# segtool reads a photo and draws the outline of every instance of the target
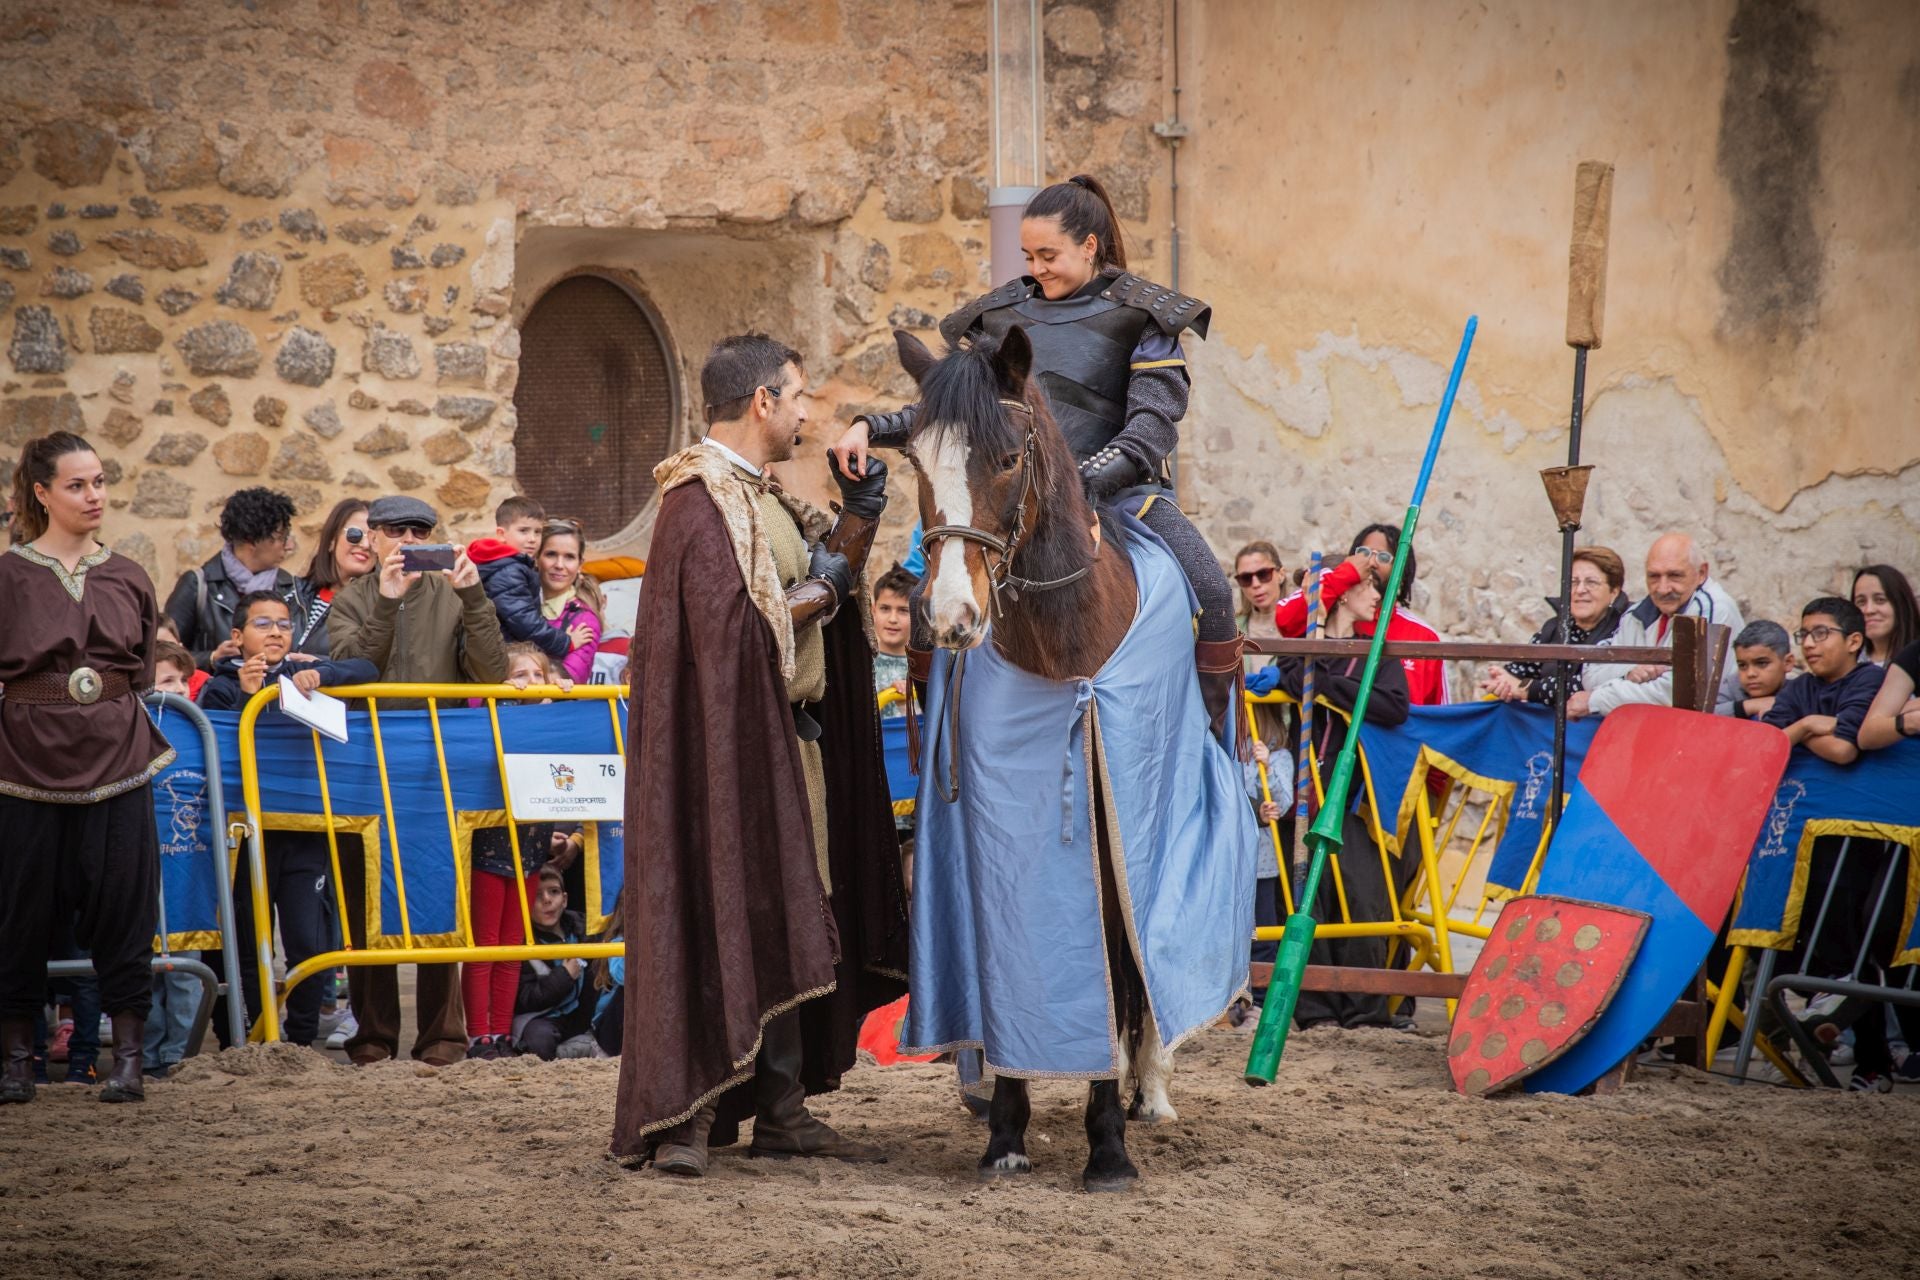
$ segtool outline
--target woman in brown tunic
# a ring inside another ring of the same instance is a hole
[[[157,915],[158,853],[150,781],[175,755],[138,701],[154,680],[152,650],[159,614],[153,585],[138,563],[109,551],[96,537],[104,513],[106,480],[101,463],[84,438],[58,431],[27,442],[14,476],[14,542],[0,561],[0,788],[0,1055],[0,1103],[31,1101],[33,1020],[46,999],[48,947],[56,918],[72,917],[79,943],[90,950],[113,1031],[114,1066],[100,1101],[140,1101],[142,1044],[150,1000],[150,960]]]

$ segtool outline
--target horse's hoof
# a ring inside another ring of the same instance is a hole
[[[983,1158],[977,1169],[979,1182],[993,1182],[1014,1179],[1030,1174],[1033,1168],[1029,1157],[1021,1153],[1011,1153],[991,1160]]]
[[[1165,1102],[1149,1105],[1143,1095],[1136,1093],[1127,1111],[1127,1118],[1130,1123],[1146,1124],[1150,1126],[1178,1119],[1178,1114],[1169,1102]]]
[[[1130,1192],[1137,1187],[1140,1178],[1136,1169],[1128,1168],[1124,1170],[1108,1172],[1097,1175],[1090,1171],[1083,1175],[1083,1189],[1090,1194],[1119,1193]]]

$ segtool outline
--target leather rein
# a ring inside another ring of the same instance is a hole
[[[1065,587],[1081,580],[1092,570],[1093,561],[1066,575],[1045,581],[1026,578],[1013,573],[1014,559],[1032,530],[1028,524],[1028,504],[1036,492],[1040,456],[1035,422],[1031,406],[1021,401],[1003,398],[998,403],[1007,410],[1024,414],[1027,422],[1021,456],[1022,490],[1015,510],[1013,531],[1005,539],[972,525],[942,524],[924,528],[920,540],[931,556],[931,547],[950,537],[978,545],[991,555],[986,557],[993,616],[1003,616],[1002,593],[1008,601],[1017,603],[1021,592],[1038,593]]]

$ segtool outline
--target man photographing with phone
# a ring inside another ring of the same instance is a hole
[[[336,596],[329,620],[330,656],[337,661],[357,658],[373,662],[383,683],[503,683],[508,667],[496,611],[481,582],[478,571],[464,553],[431,541],[440,519],[432,507],[418,499],[401,495],[378,498],[368,507],[367,522],[378,571],[357,578]],[[467,1041],[455,965],[421,965],[418,974],[418,1030],[412,1056],[431,1065],[448,1065],[463,1058]],[[360,1031],[345,1046],[357,1066],[397,1056],[400,1025],[396,968],[357,966],[349,970],[349,990]],[[354,946],[365,946],[364,870],[355,860],[343,860],[342,869]],[[402,709],[419,704],[407,700],[382,700],[382,709]]]

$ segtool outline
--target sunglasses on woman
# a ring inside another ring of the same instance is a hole
[[[1266,584],[1279,570],[1275,567],[1271,566],[1234,574],[1234,579],[1240,587],[1247,588],[1257,584],[1262,585]]]

